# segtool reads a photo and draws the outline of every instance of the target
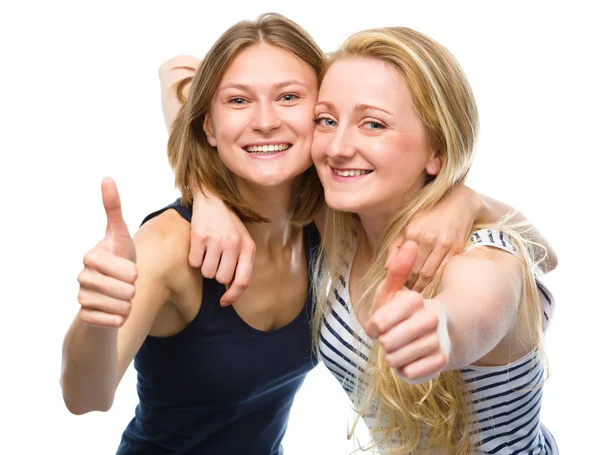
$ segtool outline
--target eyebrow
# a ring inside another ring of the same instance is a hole
[[[391,115],[390,111],[371,105],[366,104],[357,104],[353,107],[355,112],[363,112],[367,110],[375,110],[383,112],[389,115]],[[328,109],[332,111],[336,110],[334,106],[331,102],[327,101],[321,101],[316,104],[316,106],[323,105]]]
[[[276,89],[280,89],[292,85],[299,85],[304,87],[308,89],[308,84],[297,80],[288,80],[286,81],[279,82],[272,86]],[[250,85],[242,84],[237,84],[233,83],[222,86],[219,90],[219,92],[229,88],[235,88],[246,91],[252,91],[252,87]]]

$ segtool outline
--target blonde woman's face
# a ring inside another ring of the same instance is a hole
[[[312,157],[324,187],[327,204],[334,209],[368,215],[372,213],[394,213],[410,200],[424,184],[427,174],[436,174],[436,162],[427,142],[423,125],[413,106],[411,95],[404,79],[394,67],[379,60],[359,58],[341,59],[333,64],[327,72],[322,83],[315,111],[317,122],[313,140]]]
[[[268,44],[259,44],[247,48],[236,57],[224,75],[216,93],[204,125],[209,143],[217,148],[221,158],[229,170],[245,181],[263,186],[273,186],[288,182],[308,169],[311,164],[310,150],[314,129],[313,115],[318,91],[317,78],[313,70],[303,61],[290,52]]]

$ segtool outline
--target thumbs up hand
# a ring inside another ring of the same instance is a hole
[[[386,277],[377,288],[370,318],[366,325],[365,330],[370,337],[379,341],[385,353],[385,357],[389,365],[394,368],[404,381],[410,383],[422,383],[434,377],[448,364],[450,345],[448,333],[446,312],[444,306],[431,300],[425,300],[420,293],[409,290],[405,287],[417,257],[418,247],[416,242],[405,242],[388,262]]]
[[[102,197],[107,219],[106,236],[91,250],[83,258],[84,267],[77,278],[80,285],[78,300],[81,306],[79,317],[85,323],[93,326],[118,328],[123,325],[130,313],[132,300],[135,294],[135,282],[137,278],[136,253],[134,244],[122,215],[119,195],[114,181],[106,177],[102,182]]]

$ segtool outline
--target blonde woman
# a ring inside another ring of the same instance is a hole
[[[327,61],[315,111],[316,127],[311,154],[324,188],[328,209],[320,259],[323,281],[319,293],[316,335],[322,359],[354,400],[358,414],[364,418],[374,437],[373,447],[385,454],[557,454],[557,448],[551,433],[539,422],[544,378],[543,333],[552,312],[552,300],[547,290],[536,281],[536,263],[530,244],[509,219],[489,225],[475,226],[463,252],[450,259],[437,279],[426,286],[422,293],[412,292],[400,284],[406,281],[417,254],[415,245],[407,242],[390,261],[386,251],[409,221],[432,206],[466,178],[472,162],[478,126],[477,107],[467,80],[451,53],[429,37],[406,28],[385,28],[354,33]]]

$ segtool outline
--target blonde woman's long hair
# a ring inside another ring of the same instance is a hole
[[[324,73],[336,60],[352,58],[366,58],[380,60],[396,68],[404,79],[411,93],[415,110],[423,123],[428,141],[441,160],[441,170],[437,176],[429,178],[414,199],[389,221],[381,236],[372,264],[359,283],[358,299],[352,303],[357,314],[368,314],[375,290],[384,277],[388,248],[415,215],[432,207],[451,189],[465,180],[472,164],[478,128],[478,112],[471,88],[457,61],[447,49],[427,36],[407,28],[383,28],[359,32],[349,37],[337,51],[330,55]],[[402,381],[385,360],[381,346],[374,340],[366,373],[355,382],[354,403],[358,418],[375,412],[376,426],[372,429],[373,444],[379,452],[399,454],[425,454],[436,453],[460,455],[473,453],[474,445],[469,435],[473,429],[469,416],[471,408],[468,391],[458,370],[442,372],[438,377],[420,385],[410,385]],[[349,251],[355,251],[359,238],[353,230],[357,219],[354,215],[328,209],[325,231],[318,262],[315,291],[318,299],[314,329],[315,345],[318,349],[319,333],[322,319],[329,310],[328,295],[338,276],[343,275]],[[494,226],[512,235],[520,251],[523,264],[523,284],[522,298],[533,338],[540,346],[542,337],[542,318],[534,275],[531,245],[522,236],[522,228],[506,219]],[[423,292],[425,298],[435,297],[439,281],[429,284]],[[474,226],[474,231],[485,226]]]
[[[178,98],[183,104],[171,128],[168,144],[168,158],[175,175],[175,184],[180,191],[183,204],[187,206],[193,201],[193,191],[204,186],[229,205],[243,221],[258,222],[268,221],[251,207],[244,199],[232,175],[220,158],[216,148],[209,144],[203,128],[204,120],[223,76],[237,55],[248,47],[263,43],[272,45],[290,52],[305,62],[319,78],[325,59],[325,55],[310,35],[295,22],[277,13],[264,13],[256,21],[239,21],[222,34],[205,56],[194,76],[180,81],[176,88]],[[299,226],[308,224],[321,207],[323,200],[323,190],[313,165],[303,175],[301,185],[294,198],[291,219],[292,223]],[[191,83],[187,100],[182,95],[183,87]]]

